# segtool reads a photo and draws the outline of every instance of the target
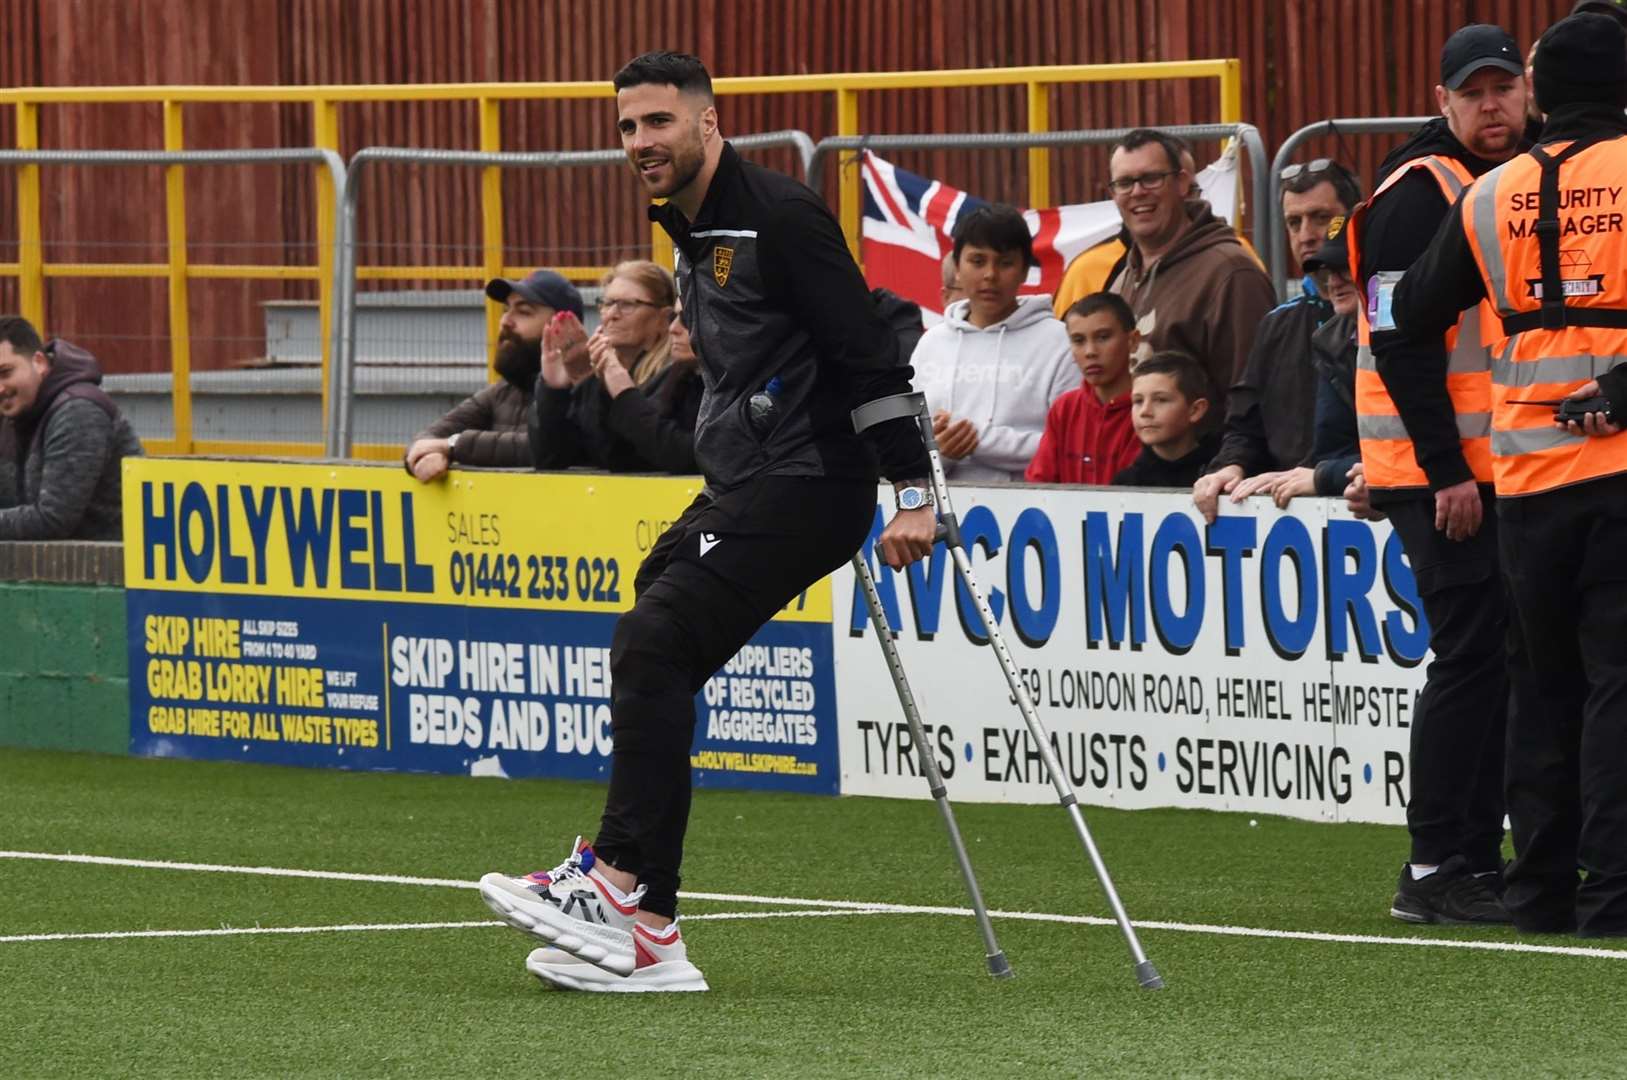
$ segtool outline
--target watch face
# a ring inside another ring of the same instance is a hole
[[[898,504],[900,509],[907,510],[917,509],[924,505],[924,492],[919,488],[904,488],[899,494]]]

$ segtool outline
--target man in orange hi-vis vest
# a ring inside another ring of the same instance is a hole
[[[1347,495],[1370,497],[1372,507],[1388,515],[1407,555],[1429,625],[1433,657],[1411,726],[1407,818],[1412,848],[1389,909],[1393,917],[1414,923],[1508,922],[1500,901],[1503,821],[1503,742],[1508,699],[1504,646],[1506,605],[1500,581],[1492,500],[1489,443],[1489,362],[1474,327],[1448,328],[1428,339],[1404,340],[1389,321],[1390,294],[1469,182],[1517,154],[1524,135],[1526,90],[1521,50],[1504,29],[1489,25],[1468,25],[1452,35],[1442,49],[1437,101],[1441,114],[1386,157],[1372,198],[1355,213],[1350,229],[1351,261],[1367,300],[1359,314],[1356,397],[1362,468]]]
[[[1627,344],[1627,36],[1616,19],[1578,13],[1550,27],[1537,46],[1532,74],[1539,108],[1548,115],[1540,144],[1474,183],[1394,292],[1392,311],[1402,334],[1438,335],[1466,309],[1476,315],[1493,360],[1491,440],[1503,565],[1512,603],[1510,668],[1515,697],[1509,723],[1507,793],[1516,857],[1507,869],[1505,903],[1520,930],[1627,936],[1627,564],[1621,559],[1627,528]]]

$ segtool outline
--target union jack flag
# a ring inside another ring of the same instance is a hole
[[[862,250],[867,280],[872,287],[884,287],[921,305],[924,311],[941,312],[941,260],[952,248],[952,233],[959,216],[989,202],[939,181],[908,172],[866,149],[861,158],[864,197]],[[1079,254],[1119,233],[1121,220],[1114,202],[1104,201],[1025,211],[1039,265],[1031,270],[1021,292],[1055,294],[1069,263]],[[1236,151],[1229,151],[1198,175],[1199,190],[1222,218],[1236,221]]]

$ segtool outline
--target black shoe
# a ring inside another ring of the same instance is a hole
[[[1586,939],[1617,938],[1627,938],[1627,926],[1596,926],[1591,924],[1577,928],[1574,932],[1576,937]]]
[[[1500,868],[1493,870],[1486,870],[1475,872],[1474,877],[1485,885],[1490,892],[1501,902],[1506,890],[1506,883],[1504,879],[1504,870]]]
[[[1445,861],[1434,873],[1421,880],[1414,880],[1409,864],[1403,864],[1390,913],[1393,918],[1410,923],[1455,925],[1464,924],[1508,924],[1511,920],[1509,914],[1484,880],[1469,872],[1462,856],[1453,856]]]

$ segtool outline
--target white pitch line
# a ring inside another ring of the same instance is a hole
[[[410,931],[479,928],[506,928],[509,924],[496,920],[370,924],[348,924],[290,927],[231,927],[186,929],[27,934],[0,936],[0,944],[95,940],[99,941],[152,938],[189,938],[270,935],[294,935],[347,932]],[[849,916],[891,913],[865,910],[820,910],[705,913],[686,917],[684,921],[713,920],[741,920],[798,917]]]
[[[351,924],[297,927],[226,927],[216,928],[38,934],[0,936],[0,943],[11,943],[154,938],[188,938],[260,935],[289,935],[323,933],[405,930],[435,930],[503,926],[507,924],[491,920],[465,922],[439,922],[392,924]]]
[[[1627,950],[1527,943],[1282,930],[1265,928],[1143,920],[1132,920],[1137,928],[1209,935],[1346,944],[1370,944],[1564,956],[1627,961]],[[442,887],[475,888],[479,883],[466,880],[269,867],[253,867],[57,853],[0,850],[0,859],[18,859],[143,868]],[[824,909],[819,913],[900,914],[972,916],[971,908],[723,893],[681,891],[678,896],[688,900]],[[1114,920],[1102,917],[1039,912],[990,910],[990,917],[1010,920],[1093,926],[1115,926]],[[735,917],[748,917],[749,913],[686,916],[693,919]],[[777,917],[812,916],[815,911],[772,913]],[[319,932],[325,928],[306,928],[304,932]],[[184,931],[176,933],[217,933]]]
[[[681,917],[684,922],[705,920],[716,921],[786,918],[835,917],[894,914],[890,911],[880,908],[864,907],[866,908],[834,910],[828,909],[731,912],[717,912],[685,915]]]
[[[462,880],[272,867],[259,867],[121,858],[80,854],[15,851],[0,851],[0,858],[48,861],[149,869],[177,870],[377,883],[443,887],[475,888],[479,883]]]

